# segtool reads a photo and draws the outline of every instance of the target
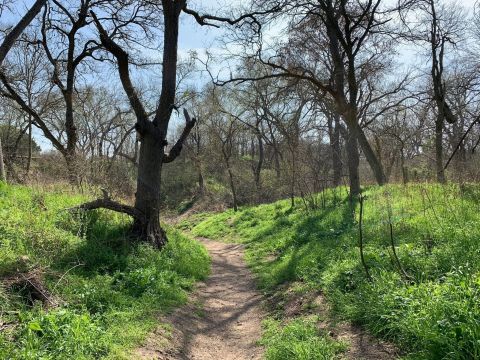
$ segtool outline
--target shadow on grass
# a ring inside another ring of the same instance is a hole
[[[342,246],[352,247],[357,245],[345,240],[345,236],[352,232],[355,224],[353,205],[346,198],[310,215],[305,214],[302,210],[278,212],[269,226],[265,227],[245,242],[253,259],[254,266],[258,267],[263,277],[262,281],[264,286],[268,288],[274,287],[285,282],[303,280],[304,275],[310,271],[318,274],[326,265],[326,260],[330,258],[329,253],[333,251],[342,251]],[[270,256],[274,256],[274,259],[264,262]],[[275,254],[271,253],[273,248]]]
[[[128,257],[137,247],[138,243],[134,237],[130,234],[130,221],[126,219],[122,219],[123,221],[119,222],[99,216],[97,212],[92,212],[86,215],[80,225],[78,232],[83,232],[83,238],[81,242],[72,246],[65,254],[52,264],[53,268],[63,269],[80,264],[72,270],[73,273],[87,277],[102,274],[109,274],[126,269]]]

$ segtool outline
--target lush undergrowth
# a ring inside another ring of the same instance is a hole
[[[345,188],[339,188],[319,194],[316,203],[320,208],[307,210],[305,204],[313,204],[298,199],[296,208],[291,210],[289,200],[217,214],[201,214],[182,226],[191,228],[195,235],[216,239],[236,240],[247,244],[247,260],[257,274],[263,289],[273,293],[282,289],[279,285],[295,281],[303,283],[305,291],[321,289],[339,316],[363,325],[372,333],[392,341],[411,359],[480,359],[480,226],[480,186],[472,185],[452,186],[424,185],[373,187],[365,190],[363,229],[366,263],[373,280],[369,282],[359,257],[359,203],[353,208],[349,203]],[[267,351],[283,351],[275,341],[290,333],[288,326],[272,338],[267,328],[266,337]],[[392,225],[395,248],[400,264],[396,261],[391,247],[390,224]],[[312,356],[298,359],[316,359]]]
[[[111,212],[97,211],[81,215],[75,215],[65,209],[81,202],[82,196],[67,193],[62,189],[45,192],[23,187],[9,186],[0,183],[0,359],[66,359],[131,358],[129,351],[140,343],[149,331],[157,325],[158,313],[185,302],[188,291],[196,281],[205,277],[209,270],[209,256],[202,245],[185,237],[173,229],[168,229],[169,243],[162,251],[156,251],[147,245],[135,244],[128,238],[127,231],[130,222],[128,218]],[[27,286],[12,285],[15,279],[22,285],[22,278],[34,274],[44,285],[58,305],[49,309],[37,302],[33,302]]]

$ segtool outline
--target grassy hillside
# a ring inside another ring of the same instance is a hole
[[[360,262],[358,240],[359,204],[353,208],[348,204],[346,190],[340,188],[318,195],[319,209],[307,209],[300,199],[295,209],[286,201],[217,214],[201,214],[182,226],[190,228],[196,236],[239,241],[247,245],[247,260],[257,274],[262,288],[267,292],[277,295],[286,289],[285,283],[296,283],[295,291],[302,293],[320,289],[326,296],[338,316],[360,324],[376,335],[394,342],[412,359],[479,359],[480,353],[480,187],[476,185],[449,186],[425,185],[370,187],[365,192],[363,229],[366,261],[373,279],[370,283]],[[302,335],[296,319],[281,330],[277,322],[273,336],[268,322],[264,341],[267,345],[267,358],[278,359],[289,354],[290,358],[315,359],[314,352],[304,349],[297,355],[296,350],[312,340]],[[390,222],[393,229],[393,237],[401,268],[394,259],[390,243]],[[290,340],[290,349],[280,344]],[[281,337],[282,341],[276,342],[270,340]]]
[[[0,182],[0,359],[66,359],[131,358],[127,351],[136,346],[152,328],[158,325],[157,314],[185,302],[188,291],[194,282],[205,277],[209,271],[209,257],[202,245],[186,238],[174,230],[168,229],[170,243],[159,253],[146,245],[131,243],[126,231],[130,223],[129,218],[109,212],[98,211],[78,216],[63,210],[85,200],[82,196],[66,193],[64,188],[47,192],[15,186],[6,186]],[[42,285],[57,306],[49,306],[36,301],[30,285],[25,279]]]

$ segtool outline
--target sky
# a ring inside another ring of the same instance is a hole
[[[179,34],[179,42],[178,47],[180,58],[187,58],[189,51],[195,51],[201,55],[205,50],[219,47],[219,39],[225,30],[206,26],[201,26],[188,14],[182,13],[180,20],[181,24]],[[200,13],[216,14],[220,14],[226,9],[235,7],[244,3],[248,0],[191,0],[188,6]],[[3,15],[1,21],[2,24],[14,23],[18,17],[24,14],[27,7],[33,3],[33,0],[13,0],[17,7],[15,10],[17,16]],[[44,151],[51,149],[50,143],[44,139],[40,132],[36,131],[35,138]],[[476,0],[457,0],[456,3],[472,11]],[[200,75],[194,80],[200,84],[208,82],[207,74]],[[171,128],[177,127],[183,119],[179,119],[177,115],[173,115]],[[406,59],[410,58],[413,54],[412,50],[405,49],[401,55]],[[109,76],[117,76],[114,72]],[[390,2],[395,0],[386,0]]]

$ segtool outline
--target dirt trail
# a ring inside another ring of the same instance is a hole
[[[243,259],[243,250],[241,245],[216,242],[208,240],[201,240],[208,250],[212,259],[212,273],[207,280],[199,285],[189,304],[175,311],[167,320],[174,328],[172,336],[165,336],[165,331],[158,329],[147,341],[143,348],[139,349],[137,353],[141,359],[149,359],[228,360],[261,359],[263,354],[262,349],[256,344],[261,334],[261,320],[266,316],[262,308],[262,297],[257,291],[252,276]]]
[[[135,353],[141,359],[176,360],[259,360],[263,358],[263,349],[256,344],[261,335],[261,320],[267,316],[262,303],[263,298],[257,291],[253,278],[243,259],[243,246],[236,244],[229,244],[206,240],[200,240],[206,247],[212,259],[212,273],[206,281],[198,285],[188,304],[176,310],[161,321],[172,325],[172,331],[160,327],[148,338],[144,346]],[[329,331],[334,338],[346,341],[349,347],[343,358],[351,360],[392,360],[397,358],[395,348],[389,344],[381,342],[367,334],[363,330],[348,323],[332,323],[329,319],[329,307],[322,295],[311,294],[305,297],[299,297],[291,292],[287,292],[283,311],[287,319],[304,314],[303,306],[307,303],[311,303],[315,306],[310,307],[314,313],[322,315],[325,319],[318,326]],[[270,306],[278,304],[275,298],[269,298]]]

